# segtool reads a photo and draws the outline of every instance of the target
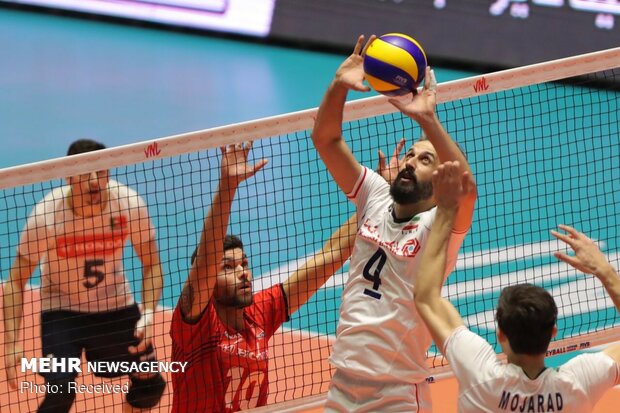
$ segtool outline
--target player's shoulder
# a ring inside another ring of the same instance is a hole
[[[276,283],[255,293],[253,297],[253,305],[259,307],[262,305],[281,299],[283,294],[282,284]]]
[[[434,219],[435,216],[437,211],[437,207],[435,206],[434,206],[429,209],[418,214],[417,216],[419,216],[422,220],[422,218],[427,219]]]
[[[71,187],[67,185],[63,185],[55,188],[48,192],[42,200],[42,202],[58,201],[62,200],[70,194]]]
[[[120,202],[125,202],[131,205],[138,204],[144,204],[144,200],[136,190],[123,183],[111,179],[108,183],[108,189],[110,197]]]
[[[372,185],[384,190],[389,190],[390,184],[377,172],[367,167],[364,167],[365,171],[365,181]]]
[[[603,352],[598,352],[585,353],[574,357],[562,365],[557,370],[560,375],[572,375],[579,374],[585,371],[595,368],[603,369],[614,366],[615,362],[613,359]]]
[[[275,309],[278,302],[286,299],[283,292],[281,284],[278,283],[257,292],[253,295],[253,300],[252,304],[244,309],[244,313],[251,318],[258,324],[263,324],[258,322],[258,318],[262,318],[262,317],[268,309]]]
[[[122,196],[133,195],[137,195],[136,191],[125,184],[112,179],[110,179],[108,183],[108,188],[110,195],[115,197]]]
[[[63,209],[63,204],[65,200],[70,194],[70,186],[60,186],[49,191],[37,204],[35,208],[35,214],[53,213],[57,210]]]

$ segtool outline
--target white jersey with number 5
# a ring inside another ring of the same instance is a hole
[[[349,277],[343,293],[337,335],[330,361],[336,367],[373,380],[379,381],[418,383],[425,380],[428,374],[426,353],[431,343],[431,336],[416,311],[413,296],[413,288],[421,251],[424,247],[434,220],[436,207],[403,222],[396,220],[392,213],[393,200],[389,192],[389,186],[383,178],[368,168],[364,168],[352,192],[347,195],[357,206],[358,220],[358,231],[349,269]],[[466,233],[453,233],[450,239],[446,275],[454,266],[458,252]]]
[[[467,413],[545,412],[586,413],[592,411],[593,407],[606,391],[620,382],[620,368],[611,357],[602,352],[580,355],[572,359],[557,369],[548,368],[534,379],[529,379],[520,367],[512,363],[505,364],[499,361],[493,348],[482,338],[463,326],[454,331],[444,344],[444,352],[459,383],[458,413]]]
[[[40,263],[42,310],[67,310],[83,312],[99,312],[115,310],[133,304],[133,297],[123,271],[123,249],[129,238],[134,246],[149,241],[156,236],[145,203],[135,191],[111,179],[108,184],[109,197],[103,213],[92,217],[77,217],[68,203],[70,187],[66,186],[54,189],[39,201],[31,213],[21,236],[18,253],[32,263]]]

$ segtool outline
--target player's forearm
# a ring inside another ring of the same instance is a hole
[[[17,342],[19,329],[21,325],[23,310],[23,287],[16,282],[9,279],[4,285],[3,290],[3,312],[4,326],[5,344],[13,345]]]
[[[452,304],[441,296],[441,289],[443,284],[447,254],[447,248],[454,221],[456,210],[438,207],[436,215],[427,244],[422,256],[414,289],[414,296],[416,308],[429,330],[433,339],[439,348],[443,348],[445,341],[458,326],[463,325],[462,319]]]
[[[345,255],[344,262],[348,257],[353,247],[357,232],[357,213],[355,213],[350,216],[348,220],[337,229],[331,236],[329,240],[324,243],[322,251],[337,251],[341,255]]]
[[[457,210],[438,207],[435,218],[419,267],[418,277],[415,286],[415,300],[428,305],[437,306],[441,297],[441,289],[443,284],[447,254],[447,247]]]
[[[23,296],[26,285],[36,267],[37,263],[32,263],[20,254],[18,254],[10,270],[8,281],[4,284],[3,291],[3,311],[5,338],[5,344],[14,344],[18,338],[18,332],[21,325],[23,310]]]
[[[319,151],[334,141],[342,139],[342,133],[343,111],[346,100],[348,89],[337,82],[337,80],[333,80],[326,92],[319,108],[312,133],[312,138],[315,146]]]
[[[464,154],[447,132],[439,120],[436,114],[418,121],[427,137],[437,152],[440,162],[455,161],[459,161],[460,173],[467,171],[472,174],[470,166]],[[460,232],[467,230],[471,225],[477,194],[474,190],[461,200],[460,207],[454,222],[454,230]]]
[[[326,283],[329,278],[341,268],[350,256],[354,245],[357,228],[357,215],[353,214],[346,222],[333,233],[329,240],[325,242],[322,249],[317,253],[283,283],[284,289],[289,301],[289,309],[292,314],[309,299],[320,287]]]
[[[213,199],[211,207],[204,223],[196,259],[199,267],[204,267],[205,264],[215,266],[223,253],[223,242],[226,235],[232,205],[238,184],[232,184],[223,177],[220,182],[217,192]]]
[[[321,251],[313,261],[318,262],[320,268],[318,275],[318,284],[315,289],[319,288],[336,272],[341,268],[351,255],[357,231],[357,215],[354,214],[336,231],[324,245]]]
[[[142,288],[142,297],[144,308],[148,310],[155,311],[159,302],[163,288],[163,272],[160,263],[150,266],[144,269]]]
[[[461,171],[469,171],[471,174],[471,170],[466,158],[458,146],[444,128],[436,114],[433,114],[417,120],[425,134],[425,135],[433,145],[441,163],[449,161],[458,161],[460,165]]]
[[[610,264],[603,268],[595,274],[602,283],[617,309],[620,313],[620,278],[617,272],[613,266]]]

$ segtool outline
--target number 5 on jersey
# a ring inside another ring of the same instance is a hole
[[[104,266],[104,260],[100,259],[95,259],[93,260],[86,260],[84,264],[84,276],[85,280],[82,284],[87,288],[92,288],[96,286],[104,280],[105,274],[96,267]]]
[[[372,289],[364,288],[364,294],[379,300],[382,295],[378,291],[381,283],[380,274],[384,265],[385,265],[387,258],[387,254],[383,249],[379,248],[368,261],[363,270],[363,274],[364,278],[373,283]]]

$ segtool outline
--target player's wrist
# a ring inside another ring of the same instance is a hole
[[[434,227],[440,227],[445,226],[451,228],[454,224],[455,219],[458,211],[458,204],[454,205],[437,205],[436,219],[435,220]]]
[[[607,282],[618,281],[617,279],[619,278],[618,274],[616,270],[611,264],[606,264],[608,265],[602,266],[604,267],[595,271],[594,270],[594,275],[598,277],[602,282]]]
[[[238,187],[241,181],[238,178],[234,177],[224,174],[222,174],[221,182],[220,183],[220,187],[222,190],[235,191]]]
[[[154,313],[154,310],[150,308],[146,308],[146,306],[142,311],[141,315],[145,318],[150,317],[152,318]]]
[[[440,125],[439,119],[434,111],[426,113],[418,113],[414,116],[410,116],[423,128],[429,128],[436,127]]]
[[[336,92],[341,92],[347,93],[350,88],[350,87],[346,81],[344,80],[343,76],[337,73],[332,82],[330,85],[330,90]]]

